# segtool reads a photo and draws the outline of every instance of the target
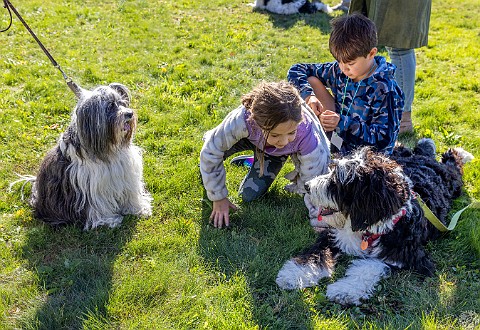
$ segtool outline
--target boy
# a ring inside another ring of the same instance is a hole
[[[372,146],[378,151],[391,154],[398,135],[404,104],[404,95],[394,79],[395,66],[386,62],[385,57],[377,56],[377,31],[374,23],[366,17],[358,13],[337,18],[332,21],[332,30],[329,41],[329,48],[336,61],[328,63],[312,64],[297,64],[292,66],[288,73],[288,80],[299,90],[302,97],[318,116],[323,127],[326,132],[331,132],[331,143],[342,153],[348,153],[359,146]],[[332,96],[326,87],[332,91]]]

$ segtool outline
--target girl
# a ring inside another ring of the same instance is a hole
[[[221,124],[204,135],[204,144],[200,154],[200,168],[203,182],[209,200],[213,201],[213,208],[210,219],[215,227],[229,226],[229,209],[238,209],[228,198],[228,193],[225,183],[226,174],[223,161],[234,153],[247,150],[255,151],[253,164],[240,186],[239,193],[244,201],[251,201],[260,197],[266,192],[290,154],[295,165],[295,171],[288,176],[293,182],[285,187],[289,192],[304,193],[304,183],[316,176],[327,172],[330,158],[329,145],[324,132],[311,110],[307,109],[295,87],[283,81],[276,83],[262,82],[249,93],[242,97],[242,105],[228,114]]]

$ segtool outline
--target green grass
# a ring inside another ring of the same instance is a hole
[[[139,128],[134,141],[144,149],[145,181],[154,198],[154,215],[149,219],[126,218],[121,228],[84,232],[75,228],[52,229],[35,220],[26,201],[21,200],[19,191],[7,192],[8,186],[20,174],[35,174],[42,158],[68,124],[75,99],[60,75],[17,19],[9,31],[0,34],[0,316],[0,328],[13,329],[387,329],[472,329],[480,325],[480,226],[478,210],[466,210],[454,232],[428,246],[438,267],[434,277],[423,280],[410,272],[401,272],[382,282],[373,298],[361,306],[344,308],[325,299],[326,285],[335,279],[323,279],[316,288],[282,292],[273,281],[284,261],[315,240],[301,198],[282,191],[286,180],[277,180],[265,199],[245,205],[234,194],[246,170],[228,167],[228,187],[240,210],[232,216],[233,228],[219,231],[208,225],[209,205],[205,203],[197,169],[202,133],[218,124],[227,113],[239,104],[240,96],[262,80],[283,80],[292,63],[333,60],[328,51],[329,16],[324,14],[281,16],[251,10],[247,0],[173,1],[53,1],[27,0],[12,2],[69,76],[86,89],[118,80],[132,90],[133,104],[139,115]],[[465,195],[453,204],[456,211],[474,199],[480,199],[480,137],[479,122],[480,100],[479,2],[475,0],[436,0],[433,4],[429,46],[417,50],[418,69],[413,118],[416,134],[400,137],[407,145],[424,136],[433,137],[441,151],[452,146],[462,146],[478,158],[465,167]],[[340,277],[350,259],[341,258],[336,277]],[[0,28],[7,25],[7,12],[0,7]]]

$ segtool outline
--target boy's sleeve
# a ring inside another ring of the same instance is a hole
[[[206,190],[208,199],[212,201],[217,201],[225,198],[229,195],[225,184],[226,178],[226,174],[223,162],[224,153],[229,149],[237,142],[241,139],[249,136],[245,120],[244,113],[245,108],[241,106],[229,113],[222,123],[213,129],[205,133],[204,138],[204,144],[200,153],[200,169],[204,186]]]
[[[397,138],[401,117],[403,110],[403,99],[400,95],[392,91],[385,93],[376,93],[374,102],[370,102],[370,109],[368,112],[368,118],[364,118],[357,116],[347,116],[341,115],[337,132],[340,137],[354,145],[366,145],[375,146],[378,151],[386,151],[391,154],[394,142]],[[365,104],[357,103],[351,106],[362,108],[360,112],[365,112]],[[379,87],[378,90],[386,90]]]
[[[330,87],[328,76],[329,67],[330,67],[329,63],[321,64],[308,64],[300,63],[292,66],[289,70],[287,76],[288,81],[298,89],[303,100],[304,99],[309,96],[314,94],[313,90],[307,79],[313,76],[319,79],[325,86]]]

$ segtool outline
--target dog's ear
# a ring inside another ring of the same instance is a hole
[[[346,206],[346,210],[351,220],[352,230],[357,231],[363,231],[373,224],[386,220],[395,215],[406,202],[408,198],[408,184],[398,164],[382,155],[378,155],[369,151],[366,155],[365,163],[357,171],[357,177],[352,184],[349,194],[351,195],[351,204]]]
[[[109,87],[115,90],[121,97],[125,102],[127,107],[129,106],[130,102],[130,93],[129,89],[125,86],[119,83],[112,83],[108,85],[110,86]]]

